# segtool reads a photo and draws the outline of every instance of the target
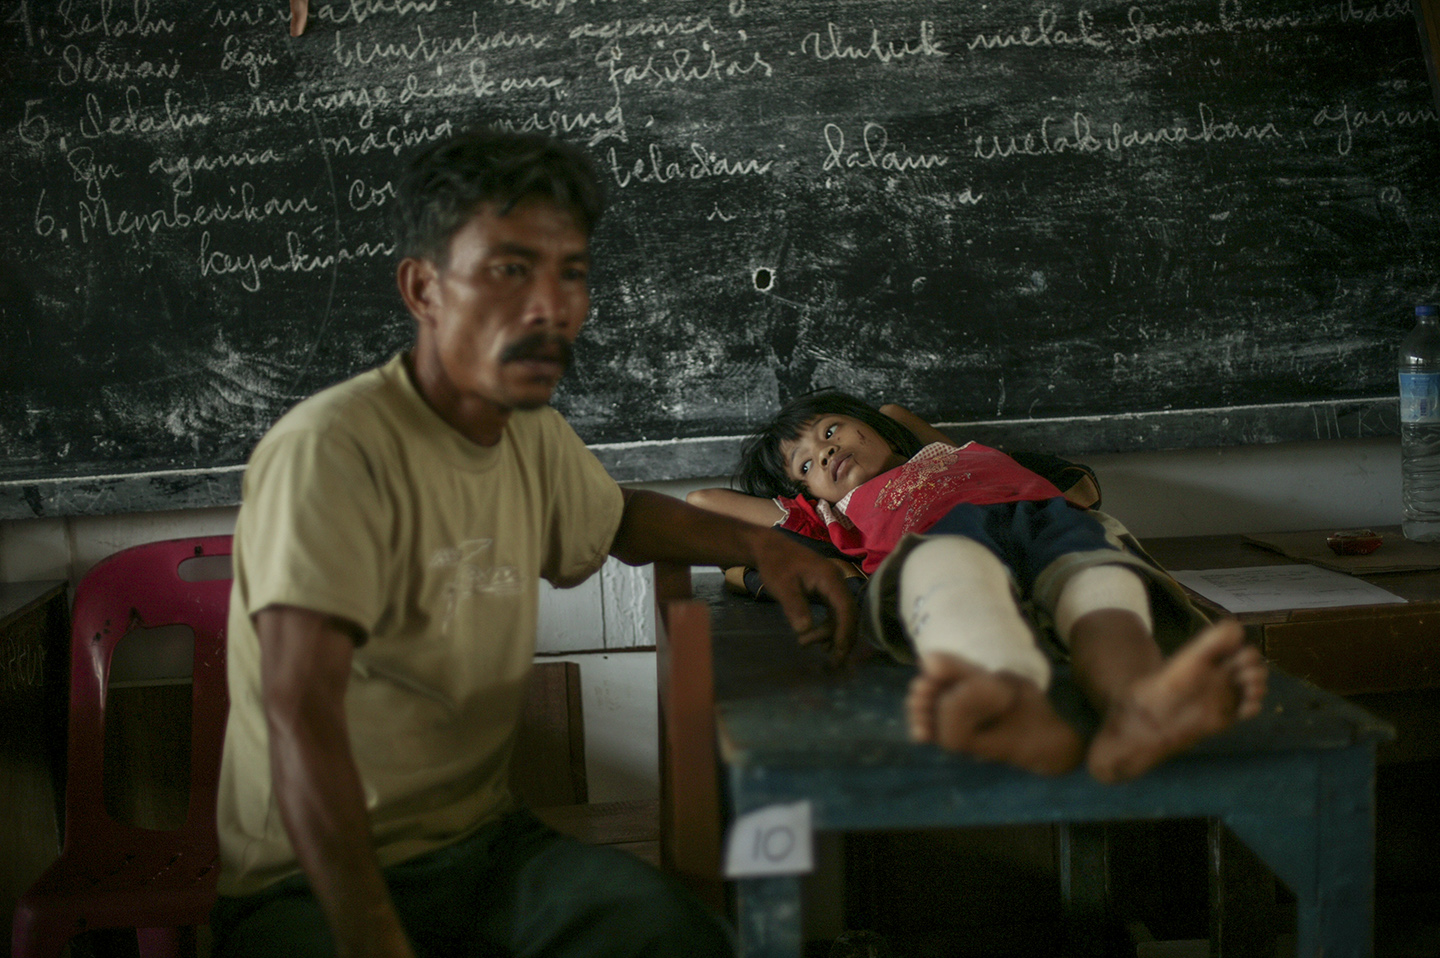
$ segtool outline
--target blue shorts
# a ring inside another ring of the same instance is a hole
[[[959,504],[923,533],[927,536],[956,535],[971,539],[989,548],[1012,573],[1022,596],[1028,598],[1040,574],[1060,557],[1074,553],[1107,550],[1120,551],[1108,537],[1101,523],[1084,510],[1070,505],[1062,496],[1046,500],[1013,502],[983,505]]]

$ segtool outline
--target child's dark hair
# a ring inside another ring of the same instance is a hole
[[[604,191],[591,161],[578,149],[563,142],[535,135],[506,133],[476,128],[420,150],[407,158],[397,183],[393,215],[398,257],[420,257],[446,267],[451,239],[484,203],[494,203],[503,217],[523,200],[539,198],[569,212],[585,235],[591,234],[605,207]]]
[[[787,403],[768,424],[743,442],[738,468],[731,483],[745,494],[767,498],[778,496],[798,496],[804,492],[804,486],[788,476],[781,444],[798,439],[804,428],[818,418],[829,415],[844,415],[857,420],[874,429],[894,451],[908,459],[921,449],[923,444],[909,429],[863,401],[836,390],[824,390],[803,395]]]

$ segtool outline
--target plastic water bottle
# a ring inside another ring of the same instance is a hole
[[[1417,323],[1400,345],[1398,360],[1402,462],[1402,529],[1406,538],[1418,541],[1440,541],[1440,318],[1434,305],[1416,306]]]

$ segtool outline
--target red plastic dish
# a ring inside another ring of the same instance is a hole
[[[1327,537],[1327,544],[1338,555],[1367,555],[1373,553],[1382,545],[1383,536],[1367,529],[1345,532],[1337,532]]]

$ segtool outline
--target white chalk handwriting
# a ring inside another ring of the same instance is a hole
[[[396,156],[410,147],[447,138],[455,133],[454,122],[446,118],[431,125],[423,125],[417,129],[392,124],[382,131],[370,131],[357,142],[348,135],[322,138],[323,145],[334,154],[350,156],[358,154],[363,155],[378,151],[389,152]]]
[[[1002,31],[990,33],[979,32],[968,42],[968,49],[972,51],[1014,47],[1087,46],[1105,50],[1111,49],[1113,45],[1094,25],[1093,15],[1083,9],[1077,13],[1075,26],[1073,30],[1059,28],[1058,12],[1048,7],[1041,10],[1035,27],[1025,26],[1016,31]]]
[[[858,46],[843,39],[841,27],[830,21],[824,32],[811,32],[803,38],[800,45],[800,54],[810,54],[822,62],[834,59],[849,60],[876,60],[883,63],[916,56],[945,57],[949,55],[934,36],[934,22],[922,19],[918,28],[918,37],[914,40],[887,40],[882,43],[878,28],[872,28],[868,42],[861,41]]]
[[[533,111],[522,119],[499,118],[491,124],[494,128],[512,132],[537,132],[553,136],[589,132],[585,145],[592,146],[606,139],[617,139],[625,143],[627,138],[622,106],[618,102],[603,112],[593,110],[570,113],[554,110],[545,113]]]
[[[690,145],[690,157],[683,160],[668,159],[658,144],[649,144],[645,157],[636,159],[631,163],[622,163],[614,146],[608,150],[609,167],[617,185],[623,189],[633,183],[661,184],[677,180],[700,180],[708,178],[763,175],[771,169],[775,161],[751,159],[736,161],[720,155],[693,141]]]
[[[33,109],[36,105],[42,103],[43,99],[31,99],[25,101],[24,115],[17,127],[17,134],[22,141],[33,146],[38,146],[44,143],[49,134],[49,123],[44,114]]]
[[[66,160],[72,171],[75,181],[84,184],[86,196],[93,200],[101,197],[101,184],[108,179],[123,178],[123,174],[115,164],[96,159],[94,150],[89,147],[77,147],[66,152]]]
[[[46,190],[42,188],[37,199],[34,221],[34,227],[37,234],[42,237],[48,236],[53,232],[55,225],[55,220],[53,216],[44,212]],[[62,239],[66,237],[66,231],[62,229]]]
[[[1041,118],[1038,130],[1008,136],[980,134],[976,137],[974,157],[984,160],[1006,159],[1016,156],[1035,156],[1073,152],[1081,153],[1120,152],[1134,148],[1163,145],[1178,146],[1195,143],[1205,144],[1234,140],[1270,141],[1284,138],[1272,122],[1244,126],[1233,121],[1218,121],[1209,105],[1202,103],[1197,106],[1198,125],[1182,122],[1150,129],[1126,128],[1119,122],[1113,122],[1108,126],[1094,122],[1088,114],[1077,111],[1067,121],[1048,116]]]
[[[239,70],[243,71],[251,88],[258,89],[260,85],[260,67],[274,65],[279,61],[273,54],[263,51],[241,50],[239,38],[233,35],[227,35],[222,45],[223,52],[220,67],[221,71]]]
[[[95,93],[87,93],[85,99],[85,115],[79,120],[79,132],[88,139],[132,133],[151,133],[182,132],[191,127],[208,125],[211,121],[211,115],[198,111],[187,112],[182,109],[180,95],[171,89],[166,89],[163,98],[164,117],[155,116],[154,108],[145,108],[139,88],[127,86],[124,97],[124,112],[120,115],[108,115]]]
[[[1415,16],[1415,9],[1409,0],[1388,0],[1384,3],[1357,7],[1355,0],[1343,0],[1340,4],[1340,18],[1342,22],[1370,23],[1376,20]]]
[[[1386,128],[1413,127],[1423,123],[1434,123],[1440,120],[1440,116],[1434,108],[1364,110],[1359,108],[1352,110],[1347,103],[1324,108],[1317,112],[1312,121],[1314,126],[1321,127],[1327,124],[1338,124],[1336,135],[1336,146],[1338,155],[1348,155],[1353,147],[1355,131],[1368,126],[1381,126]]]
[[[164,230],[184,230],[192,227],[237,222],[252,224],[266,221],[274,217],[301,216],[320,212],[320,208],[307,197],[296,199],[272,196],[262,201],[257,197],[255,186],[247,181],[229,188],[230,199],[192,205],[182,204],[182,194],[173,194],[169,207],[161,207],[139,212],[124,207],[113,209],[104,197],[90,201],[78,201],[81,240],[87,242],[100,231],[112,237],[135,234],[154,234]]]
[[[937,154],[911,154],[903,147],[890,150],[887,129],[878,122],[867,121],[862,128],[860,149],[847,151],[845,133],[839,125],[829,122],[822,132],[828,154],[822,165],[822,170],[869,168],[900,172],[946,166],[949,161],[947,157]]]
[[[347,199],[351,209],[358,211],[362,211],[376,207],[382,207],[395,196],[395,187],[389,179],[374,185],[362,178],[355,178],[347,190]]]
[[[100,35],[109,38],[132,36],[146,37],[160,33],[172,34],[176,26],[174,21],[151,16],[151,0],[133,0],[129,5],[110,0],[97,0],[87,3],[74,0],[60,0],[56,7],[56,13],[62,25],[56,35],[61,39]]]
[[[311,4],[309,19],[341,25],[349,23],[358,25],[373,16],[386,15],[398,17],[406,17],[416,14],[433,13],[439,6],[439,0],[342,0],[338,2]],[[281,6],[282,16],[288,20],[288,14]]]
[[[364,242],[351,247],[341,247],[324,254],[307,253],[299,234],[293,231],[287,231],[285,253],[258,256],[254,253],[233,254],[211,248],[212,238],[208,230],[201,233],[199,259],[201,276],[216,275],[240,275],[240,287],[249,292],[258,292],[262,287],[262,273],[304,273],[333,268],[342,263],[394,255],[394,244]]]
[[[539,76],[490,78],[487,60],[477,59],[470,60],[467,70],[468,75],[464,91],[478,98],[488,97],[503,94],[538,90],[546,94],[543,101],[549,103],[551,92],[564,87],[567,81],[564,77]],[[407,102],[406,95],[414,85],[414,74],[406,80],[406,86],[401,95],[401,102]]]
[[[254,7],[246,10],[228,9],[217,9],[213,15],[211,22],[211,27],[229,28],[238,22],[246,26],[255,26],[274,23],[288,22],[290,11],[277,4],[257,3]]]
[[[568,8],[576,5],[577,0],[492,0],[496,5],[511,6],[519,6],[533,10],[543,11],[554,7],[553,12],[557,15],[564,13]]]
[[[180,71],[179,61],[164,62],[109,60],[102,54],[85,54],[77,44],[67,44],[61,52],[61,62],[57,69],[57,81],[63,86],[70,86],[82,81],[98,83],[121,81],[128,79],[175,79]]]
[[[1378,20],[1412,16],[1410,3],[1405,0],[1391,0],[1371,5],[1357,5],[1355,0],[1341,0],[1337,3],[1264,15],[1249,15],[1240,0],[1218,0],[1215,19],[1195,18],[1187,21],[1151,20],[1146,10],[1139,6],[1131,6],[1126,13],[1127,23],[1118,33],[1126,43],[1133,45],[1162,40],[1219,34],[1263,33],[1313,27],[1329,22],[1364,25]]]
[[[373,124],[375,107],[382,107],[390,102],[390,94],[384,86],[345,88],[313,96],[303,89],[293,96],[273,97],[253,96],[246,115],[255,118],[286,114],[308,114],[316,111],[331,112],[357,106],[361,111],[356,125],[362,129],[369,129]]]
[[[432,13],[439,7],[439,0],[347,0],[347,2],[312,4],[309,11],[309,20],[329,22],[338,25],[352,24],[360,25],[373,16],[382,15],[404,18],[416,14]],[[268,24],[289,24],[290,12],[283,3],[258,3],[248,10],[225,9],[217,10],[212,17],[211,26],[229,28],[237,22],[247,26],[258,26]]]
[[[686,36],[704,32],[714,33],[718,32],[709,15],[697,19],[692,14],[673,20],[655,18],[628,22],[620,19],[598,23],[586,22],[571,28],[567,38],[573,40],[583,38],[613,39],[637,36],[658,36],[663,37]]]
[[[194,188],[194,174],[198,172],[211,172],[240,167],[250,167],[279,162],[284,158],[271,147],[258,152],[246,150],[224,154],[169,157],[162,156],[152,160],[147,169],[147,174],[159,172],[171,178],[170,184],[173,191],[181,195],[190,195]]]
[[[684,46],[659,55],[649,55],[643,63],[624,64],[625,57],[618,43],[612,42],[596,54],[596,63],[608,70],[607,82],[618,85],[645,84],[656,88],[698,81],[720,81],[757,72],[759,77],[770,77],[773,72],[772,66],[761,57],[758,51],[751,51],[748,58],[742,54],[738,59],[723,55],[709,40],[701,42],[699,52]]]
[[[518,48],[543,49],[551,39],[546,34],[520,33],[498,30],[488,33],[482,31],[477,13],[472,12],[469,32],[444,38],[428,36],[422,25],[416,24],[414,42],[396,42],[362,38],[351,40],[340,31],[336,31],[333,55],[339,66],[369,65],[378,60],[396,60],[430,62],[442,57],[478,53],[492,50]]]

